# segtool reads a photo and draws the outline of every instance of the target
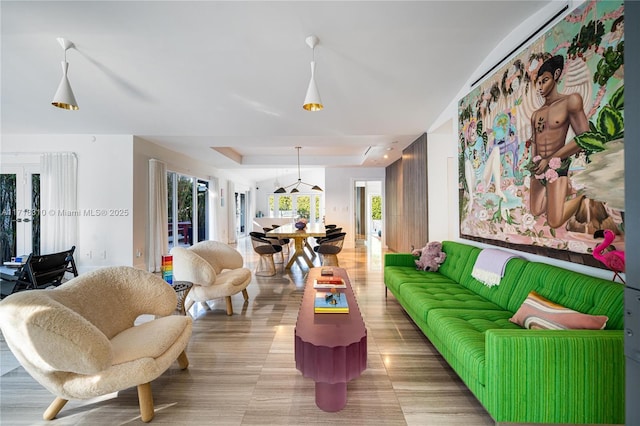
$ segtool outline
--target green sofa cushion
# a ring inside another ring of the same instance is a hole
[[[405,283],[401,289],[399,300],[406,309],[411,311],[424,321],[428,321],[428,316],[433,309],[452,309],[458,311],[467,309],[482,310],[492,310],[503,311],[501,307],[489,301],[467,289],[457,284],[441,283]]]
[[[458,286],[459,285],[449,278],[437,272],[429,272],[415,269],[415,267],[397,266],[389,266],[385,268],[385,282],[387,287],[395,294],[399,297],[402,293],[402,289],[405,284],[413,284],[417,283],[422,284],[446,284]]]
[[[435,309],[429,313],[427,323],[437,339],[441,341],[448,354],[443,354],[447,360],[463,379],[465,372],[484,385],[487,383],[485,364],[485,331],[495,329],[522,329],[518,326],[510,322],[511,312],[503,310],[477,310],[473,309],[463,310]]]

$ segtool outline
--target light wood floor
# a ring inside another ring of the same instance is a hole
[[[193,336],[187,349],[190,365],[187,371],[180,371],[176,365],[152,383],[156,412],[153,424],[178,425],[291,425],[314,424],[371,425],[460,425],[471,426],[494,425],[493,421],[471,393],[390,295],[385,299],[382,275],[383,255],[378,241],[374,239],[366,245],[353,249],[344,249],[339,256],[341,266],[347,268],[368,332],[368,367],[361,377],[349,383],[347,407],[338,413],[327,413],[316,407],[314,399],[314,382],[295,369],[293,333],[307,269],[294,265],[291,271],[282,272],[282,265],[278,265],[278,275],[269,278],[255,277],[248,288],[249,302],[244,305],[241,293],[233,297],[234,316],[226,316],[224,300],[211,301],[207,308],[197,304],[190,310],[194,320]],[[135,387],[96,401],[70,401],[52,422],[41,421],[42,413],[53,399],[52,395],[38,384],[18,365],[2,339],[0,343],[0,425],[104,425],[141,424]],[[245,258],[247,267],[254,268],[257,261],[249,241],[240,238],[237,247]]]

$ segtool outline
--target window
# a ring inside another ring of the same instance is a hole
[[[268,196],[269,213],[270,217],[284,218],[303,217],[308,219],[312,223],[321,221],[322,214],[321,210],[322,200],[322,195],[286,194],[274,194]]]
[[[175,246],[190,246],[196,242],[207,240],[209,236],[209,183],[203,180],[173,172],[167,172],[168,201],[168,235],[169,249]]]

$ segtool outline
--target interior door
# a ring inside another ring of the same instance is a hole
[[[7,261],[16,256],[27,255],[31,253],[40,254],[40,178],[38,166],[3,166],[0,176],[0,239],[1,245],[0,252],[3,262]]]

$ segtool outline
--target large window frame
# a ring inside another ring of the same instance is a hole
[[[292,194],[288,193],[278,194],[269,194],[268,199],[269,216],[276,218],[291,218],[304,217],[308,219],[310,223],[321,223],[324,216],[323,210],[324,202],[324,195],[315,193],[305,193],[301,192]],[[307,197],[309,201],[304,201]]]
[[[168,197],[167,201],[168,213],[168,249],[178,246],[187,247],[197,242],[209,239],[210,232],[209,227],[210,222],[209,218],[212,212],[209,200],[210,184],[207,180],[173,171],[167,171],[167,181]]]

